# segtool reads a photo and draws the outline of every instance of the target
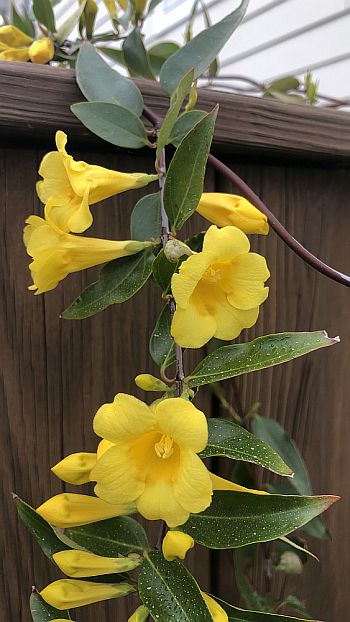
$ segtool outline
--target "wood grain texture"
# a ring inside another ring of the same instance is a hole
[[[198,106],[210,111],[218,102],[220,106],[213,148],[218,152],[258,154],[291,158],[302,157],[310,160],[325,159],[329,162],[339,163],[350,160],[350,115],[346,112],[297,105],[203,89],[200,93]],[[77,140],[103,145],[102,141],[98,140],[84,128],[70,111],[70,105],[83,99],[75,81],[73,70],[15,62],[0,61],[0,136],[14,140],[32,139],[35,133],[36,140],[52,138],[57,128],[74,133]],[[144,95],[145,103],[164,116],[169,101],[154,81],[136,80]]]

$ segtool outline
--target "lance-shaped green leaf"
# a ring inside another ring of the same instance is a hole
[[[286,482],[276,482],[268,488],[272,492],[286,494],[312,495],[313,492],[307,468],[303,459],[295,443],[280,424],[270,418],[255,415],[252,421],[252,429],[254,434],[272,447],[291,467],[294,473],[294,477]],[[330,539],[330,535],[321,517],[317,517],[302,529],[304,531],[317,538],[324,539]]]
[[[174,231],[178,230],[194,212],[198,204],[203,191],[205,171],[213,135],[217,109],[216,107],[212,112],[208,114],[194,126],[192,130],[186,135],[178,147],[169,167],[164,188],[164,205]]]
[[[184,100],[189,93],[193,82],[194,71],[191,68],[182,79],[174,94],[170,105],[158,134],[156,154],[157,161],[158,160],[162,151],[165,146],[172,131],[183,104]]]
[[[159,74],[162,66],[166,60],[180,48],[180,47],[177,43],[164,41],[148,49],[148,56],[150,65],[152,70],[155,75]]]
[[[125,61],[132,74],[149,79],[154,80],[154,76],[150,64],[147,52],[144,46],[143,40],[139,29],[135,28],[126,38],[123,44],[123,52]]]
[[[130,517],[122,516],[86,525],[65,529],[65,535],[69,540],[95,554],[108,557],[114,557],[120,554],[125,556],[130,553],[135,552],[140,554],[149,547],[147,537],[143,528],[137,521]]]
[[[52,33],[56,32],[55,18],[50,0],[33,0],[32,8],[35,16],[37,18],[38,22],[45,26]]]
[[[165,369],[175,362],[176,358],[175,347],[173,338],[171,337],[170,330],[171,325],[169,305],[166,305],[162,310],[158,318],[155,326],[150,338],[149,346],[149,350],[152,358],[157,365],[163,369]]]
[[[317,496],[311,497],[301,496],[265,495],[232,491],[216,491],[213,495],[213,499],[209,508],[200,514],[191,514],[189,520],[183,525],[178,528],[190,535],[199,543],[210,548],[220,549],[235,548],[259,542],[270,541],[285,536],[299,528],[324,511],[339,498],[334,496]]]
[[[31,19],[28,14],[26,9],[24,9],[23,14],[18,13],[14,5],[12,5],[11,12],[12,16],[11,23],[19,29],[30,37],[35,38],[35,28],[33,23]]]
[[[64,619],[71,620],[71,618],[68,611],[64,610],[58,610],[51,606],[35,591],[31,594],[30,601],[30,609],[33,622],[51,622],[51,621]]]
[[[200,362],[187,379],[190,387],[195,387],[252,372],[283,363],[304,355],[315,350],[339,343],[339,338],[329,338],[325,331],[316,331],[318,332],[280,333],[260,337],[249,343],[224,346],[217,349]]]
[[[153,239],[160,238],[161,232],[161,214],[160,193],[158,192],[143,197],[137,202],[131,216],[130,227],[132,239],[140,241],[152,240]]]
[[[292,475],[292,470],[272,448],[265,442],[239,425],[224,419],[208,419],[208,426],[209,435],[207,447],[199,454],[203,458],[214,456],[225,456],[237,460],[241,460],[257,464],[272,471],[281,475]]]
[[[242,20],[249,4],[249,0],[243,0],[238,8],[216,24],[208,28],[201,32],[167,60],[163,66],[160,75],[160,82],[163,90],[169,95],[174,92],[183,76],[189,69],[193,67],[195,71],[194,78],[196,79],[202,75],[212,63],[231,36]]]
[[[167,142],[173,144],[176,148],[186,135],[199,121],[205,117],[207,113],[201,110],[193,110],[191,111],[182,113],[178,118],[172,130],[169,138]]]
[[[29,505],[16,496],[15,501],[17,511],[20,518],[31,534],[38,543],[46,556],[52,560],[52,556],[59,551],[70,549],[70,547],[65,544],[59,539],[50,525]]]
[[[80,121],[92,132],[104,140],[116,146],[136,149],[144,147],[148,142],[145,127],[136,114],[124,107],[113,103],[95,102],[84,102],[71,105],[71,110]]]
[[[214,598],[226,612],[228,614],[229,622],[309,622],[309,620],[283,615],[252,611],[243,610],[235,607],[227,603],[216,597]],[[314,622],[320,622],[315,620]]]
[[[113,304],[125,302],[139,291],[147,281],[151,273],[153,258],[153,253],[149,248],[144,251],[131,256],[118,259],[111,261],[101,269],[99,280],[88,286],[72,304],[63,312],[62,317],[65,319],[84,319],[104,310],[104,309]]]
[[[143,99],[140,91],[136,85],[129,79],[123,76],[117,71],[113,69],[103,60],[101,56],[90,43],[84,42],[80,49],[76,69],[76,79],[79,87],[86,98],[91,102],[95,102],[100,101],[118,104],[129,110],[139,116],[143,109]]]
[[[146,555],[139,577],[139,592],[141,600],[150,612],[153,619],[159,622],[212,622],[212,618],[202,596],[199,588],[194,578],[182,564],[177,561],[169,562],[165,560],[161,552],[153,551]]]

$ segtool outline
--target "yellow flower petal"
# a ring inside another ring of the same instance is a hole
[[[174,496],[178,503],[190,513],[198,513],[203,511],[210,506],[212,498],[212,482],[208,470],[200,458],[194,453],[187,449],[181,448],[181,459],[179,472],[174,483]]]
[[[204,449],[208,442],[208,427],[207,420],[204,414],[193,405],[190,401],[180,398],[169,398],[160,402],[155,408],[155,415],[157,418],[159,426],[164,433],[173,438],[174,442],[184,447],[187,447],[198,453]]]
[[[228,622],[229,620],[227,613],[223,609],[215,600],[206,593],[202,592],[202,596],[209,610],[214,622]]]
[[[232,263],[232,269],[230,281],[232,292],[228,293],[228,301],[235,307],[239,309],[250,309],[258,306],[264,302],[268,295],[268,288],[264,286],[264,282],[268,279],[270,275],[265,258],[255,253],[251,253],[238,256]]]
[[[185,523],[189,517],[189,511],[186,511],[175,498],[172,483],[161,479],[161,480],[149,482],[144,491],[137,501],[137,508],[141,515],[148,520],[164,520],[171,529]]]
[[[141,605],[135,611],[128,619],[128,622],[146,622],[148,618],[149,614],[149,611],[145,606]]]
[[[177,306],[171,326],[171,333],[176,343],[185,348],[200,348],[212,338],[216,331],[216,322],[212,315],[205,311],[201,313],[197,306],[193,304],[189,304],[187,308],[183,309]]]
[[[61,493],[49,499],[45,502],[36,510],[39,515],[43,517],[46,521],[55,526],[65,528],[83,525],[130,513],[134,510],[133,506],[120,503],[114,505],[105,502],[99,498],[85,495],[70,493]]]
[[[32,44],[32,38],[28,36],[23,32],[13,25],[5,25],[0,27],[0,51],[2,48],[2,46],[7,46],[13,48],[18,48]]]
[[[84,484],[90,481],[90,473],[97,460],[97,453],[90,453],[80,452],[68,456],[51,468],[52,472],[63,481],[76,485]]]
[[[133,503],[142,493],[145,487],[145,483],[139,478],[135,463],[130,461],[128,451],[128,447],[124,444],[118,443],[103,454],[101,458],[97,461],[96,465],[91,472],[91,479],[97,482],[94,490],[96,495],[108,503]]]
[[[246,235],[236,227],[230,226],[219,229],[216,226],[212,225],[205,234],[203,244],[203,253],[211,253],[215,261],[222,262],[228,261],[233,259],[239,255],[244,253],[248,253],[250,248],[250,244]]]
[[[54,57],[55,51],[53,41],[48,37],[42,37],[32,43],[29,49],[29,57],[32,62],[38,64],[45,64],[49,62]]]
[[[122,440],[135,438],[154,428],[156,418],[148,406],[143,402],[133,396],[122,393],[118,393],[115,397],[113,402],[102,405],[97,412],[94,419],[94,430],[97,435],[110,441],[113,443]]]
[[[216,338],[224,340],[232,340],[239,336],[239,335],[244,328],[249,328],[255,324],[257,320],[259,312],[259,307],[247,310],[241,310],[237,309],[230,304],[224,294],[218,298],[217,303],[212,312],[216,322],[216,329],[214,335]]]
[[[174,531],[168,531],[163,540],[162,545],[162,551],[164,556],[166,560],[171,561],[177,558],[181,559],[185,559],[187,552],[194,547],[194,541],[192,537],[182,532],[172,530]]]
[[[29,48],[19,48],[17,49],[10,48],[6,49],[3,49],[0,52],[0,61],[14,61],[27,62],[29,59]],[[1,45],[0,49],[1,50]]]
[[[64,550],[54,554],[53,559],[62,572],[68,576],[74,578],[78,578],[98,576],[115,573],[119,573],[128,572],[140,565],[140,559],[135,559],[123,557],[116,558],[99,556],[89,552],[80,550]]]
[[[66,579],[61,579],[52,583],[42,590],[40,594],[45,601],[50,605],[60,610],[74,608],[114,598],[125,596],[136,590],[131,585],[125,582],[115,584],[99,583],[78,580]]]
[[[103,454],[109,449],[114,446],[114,443],[111,442],[105,439],[102,439],[99,444],[97,448],[97,459],[100,459]]]
[[[220,227],[228,226],[232,225],[238,228],[246,234],[266,234],[270,231],[266,216],[256,208],[248,201],[242,197],[236,195],[221,193],[203,193],[197,208],[197,212],[214,224]]]
[[[246,492],[259,495],[265,495],[269,493],[259,490],[251,489],[247,488],[235,483],[220,477],[210,472],[211,481],[212,479],[213,490],[230,490],[240,492]]]
[[[177,305],[183,308],[187,307],[191,297],[198,283],[210,265],[213,258],[210,254],[206,256],[202,252],[189,257],[188,259],[181,264],[179,272],[174,274],[171,282],[172,292],[176,300]]]

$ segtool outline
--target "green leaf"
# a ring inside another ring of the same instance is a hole
[[[158,135],[156,155],[157,160],[158,160],[163,149],[167,143],[181,109],[184,100],[189,93],[193,82],[194,73],[192,68],[182,79],[172,98],[172,101],[164,119]]]
[[[313,497],[299,496],[265,495],[231,491],[214,491],[212,503],[209,508],[200,514],[191,514],[189,519],[185,524],[178,528],[190,535],[199,543],[210,548],[218,549],[237,548],[253,543],[269,541],[282,537],[298,529],[325,510],[336,501],[338,497],[328,496],[317,496]]]
[[[286,76],[286,77],[275,80],[268,85],[268,91],[272,90],[273,91],[282,93],[286,93],[290,90],[297,90],[300,85],[299,79],[293,76]]]
[[[55,38],[57,43],[61,44],[68,38],[72,31],[79,22],[80,18],[84,11],[86,3],[86,0],[84,0],[78,7],[57,30],[57,34]]]
[[[115,62],[124,67],[126,66],[126,65],[123,52],[121,49],[111,48],[110,47],[98,46],[96,49],[104,55],[106,56]]]
[[[34,25],[32,21],[25,10],[24,15],[19,14],[16,10],[13,4],[11,9],[12,15],[12,19],[11,21],[13,25],[30,37],[34,39],[35,37],[35,29]]]
[[[169,262],[164,253],[162,248],[154,260],[152,268],[153,275],[158,285],[160,286],[164,293],[167,293],[170,287],[171,281],[172,276],[179,266],[179,262]]]
[[[212,618],[202,597],[198,586],[194,578],[182,564],[176,560],[171,562],[166,561],[161,552],[153,551],[145,555],[145,560],[139,575],[139,593],[142,601],[157,622],[212,622]]]
[[[272,471],[281,475],[292,475],[292,471],[277,453],[267,443],[262,441],[239,425],[228,420],[215,418],[208,420],[209,437],[207,447],[199,454],[203,458],[214,456],[225,456],[237,460],[241,460],[257,464]]]
[[[159,238],[161,234],[161,214],[160,193],[158,192],[143,197],[137,202],[131,216],[130,227],[132,240],[145,241]]]
[[[329,338],[326,332],[322,331],[315,332],[279,333],[260,337],[248,343],[230,345],[217,349],[201,361],[187,379],[190,387],[195,387],[263,369],[292,360],[315,350],[338,343],[339,338]]]
[[[148,56],[152,71],[155,75],[159,75],[161,68],[166,60],[173,54],[181,48],[177,43],[164,41],[148,49]]]
[[[140,290],[148,279],[151,273],[153,254],[151,250],[147,249],[146,250],[131,256],[118,259],[111,261],[101,269],[99,280],[88,286],[72,304],[63,312],[62,317],[65,319],[83,319],[96,314],[113,304],[125,302]]]
[[[231,36],[242,20],[249,4],[249,0],[242,0],[240,6],[218,23],[208,28],[201,32],[167,60],[163,66],[160,75],[160,84],[165,93],[169,95],[174,92],[183,76],[189,69],[193,67],[195,71],[194,78],[196,79],[204,73],[217,56]]]
[[[123,50],[124,56],[127,66],[131,69],[133,74],[149,79],[154,80],[154,76],[150,64],[147,52],[144,46],[143,40],[139,29],[135,28],[126,38],[123,44]]]
[[[174,231],[178,230],[195,211],[203,191],[205,171],[213,134],[217,112],[216,108],[195,125],[191,131],[186,135],[180,144],[170,164],[166,178],[164,192],[164,205]]]
[[[17,511],[20,518],[30,533],[38,543],[46,556],[52,560],[52,556],[57,552],[70,549],[70,547],[65,544],[59,539],[50,525],[29,505],[17,497],[15,501]]]
[[[143,124],[137,116],[129,110],[116,104],[100,102],[84,102],[71,105],[71,110],[83,124],[86,127],[92,132],[104,140],[114,145],[121,147],[137,149],[143,147],[148,143],[146,131]]]
[[[68,611],[64,610],[58,610],[49,605],[37,592],[33,592],[30,597],[30,609],[32,617],[33,622],[49,622],[54,621],[60,619],[64,619],[71,620],[70,616]]]
[[[35,16],[39,22],[43,25],[52,33],[56,32],[55,18],[50,0],[33,0],[32,8]]]
[[[271,614],[263,612],[248,611],[237,608],[227,603],[216,597],[214,598],[226,612],[229,618],[229,622],[307,622],[307,620],[288,616],[285,615]]]
[[[155,363],[164,370],[176,361],[176,357],[174,341],[170,334],[170,329],[171,325],[169,305],[166,305],[162,310],[158,318],[150,339],[149,346],[150,355]]]
[[[79,88],[87,99],[92,102],[100,101],[118,104],[139,116],[142,112],[143,108],[143,99],[140,91],[136,85],[129,79],[123,76],[105,62],[91,43],[85,42],[80,49],[76,69],[76,78]]]
[[[182,113],[178,118],[173,128],[170,136],[167,142],[173,144],[176,148],[183,139],[194,126],[208,114],[204,111],[198,110],[193,110],[191,111]]]
[[[140,554],[149,547],[146,533],[143,528],[137,521],[130,517],[123,516],[105,520],[87,525],[65,529],[65,535],[73,542],[93,553],[101,556],[114,557],[119,554],[124,555],[135,552]]]

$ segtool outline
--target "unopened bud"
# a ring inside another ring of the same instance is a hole
[[[141,374],[135,377],[135,383],[137,386],[145,391],[166,391],[168,387],[163,381],[157,378],[150,374]]]
[[[29,48],[29,57],[31,61],[36,64],[45,64],[49,62],[54,56],[54,45],[52,40],[48,37],[44,37],[33,42]]]
[[[178,240],[174,239],[170,239],[166,244],[164,248],[164,254],[168,261],[172,263],[176,263],[182,256],[187,255],[189,256],[193,254],[193,251],[184,243]]]
[[[188,102],[185,108],[186,113],[187,112],[193,110],[197,102],[198,96],[196,85],[195,83],[191,88]]]
[[[292,575],[298,575],[302,574],[303,570],[303,565],[301,560],[299,556],[295,553],[291,551],[285,551],[281,556],[278,564],[276,568],[278,570],[286,573]]]

